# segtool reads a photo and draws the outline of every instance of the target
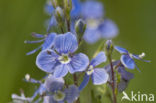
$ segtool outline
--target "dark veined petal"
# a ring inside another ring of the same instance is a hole
[[[145,60],[139,57],[139,55],[132,54],[132,57],[139,60],[146,62],[151,62],[149,60]]]
[[[65,99],[68,103],[72,103],[76,100],[77,100],[78,97],[80,92],[79,93],[78,87],[74,85],[70,85],[69,88],[65,89],[65,95],[66,95]]]
[[[107,59],[107,58],[104,52],[100,52],[95,58],[93,58],[90,64],[91,65],[95,67],[96,66],[106,61]]]
[[[84,34],[84,39],[87,43],[92,44],[96,42],[100,39],[101,36],[99,30],[95,28],[96,29],[93,29],[87,28]]]
[[[127,68],[130,69],[134,69],[135,67],[135,63],[133,59],[128,55],[122,55],[120,59],[121,59],[122,64]]]
[[[82,91],[87,85],[89,81],[90,77],[90,75],[85,74],[85,75],[82,82],[79,87],[79,91]]]
[[[101,24],[99,28],[100,28],[102,37],[106,39],[111,39],[117,36],[119,32],[117,25],[112,21],[108,19],[105,19],[103,23]]]
[[[54,77],[56,78],[60,78],[65,76],[68,72],[68,69],[71,67],[66,64],[61,64],[57,66],[56,67],[54,73]]]
[[[48,50],[41,51],[37,57],[36,62],[36,66],[37,64],[38,68],[46,72],[51,73],[52,73],[57,63],[57,61],[58,55],[52,50],[48,49]]]
[[[108,80],[109,76],[105,70],[101,68],[95,68],[93,74],[91,75],[92,79],[94,85],[100,85],[106,83]]]
[[[76,51],[78,47],[77,39],[76,39],[75,35],[69,32],[65,34],[61,34],[56,37],[55,41],[54,46],[57,52],[59,52],[61,55],[62,53],[65,54],[72,53]]]
[[[58,90],[61,90],[63,88],[64,84],[64,79],[62,78],[56,78],[52,75],[51,75],[49,76],[47,77],[49,78],[46,78],[45,84],[44,84],[48,91],[50,92],[54,92]]]
[[[54,41],[56,37],[56,33],[52,33],[48,34],[48,35],[45,40],[43,45],[42,46],[42,50],[50,49],[53,45],[54,43]]]
[[[89,60],[87,56],[85,54],[81,53],[74,55],[72,58],[70,63],[71,67],[70,69],[69,67],[69,71],[70,73],[81,72],[85,70],[89,64]]]
[[[121,65],[121,66],[118,67],[118,71],[121,75],[121,78],[128,81],[129,80],[133,79],[134,78],[134,74],[129,72],[125,70],[125,67]]]
[[[114,47],[116,51],[117,50],[119,53],[124,54],[128,54],[128,51],[125,49],[121,47],[117,46]]]

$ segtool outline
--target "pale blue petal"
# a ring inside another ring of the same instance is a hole
[[[87,66],[89,65],[89,61],[88,57],[84,54],[83,53],[79,53],[79,54],[74,55],[71,60],[70,64],[72,68],[69,68],[69,71],[70,73],[81,72],[85,70],[86,70]]]
[[[68,70],[70,67],[66,64],[61,64],[59,65],[55,68],[54,75],[54,77],[57,78],[64,77],[66,74],[67,76]]]
[[[95,67],[96,66],[106,61],[107,59],[107,58],[104,52],[100,52],[95,58],[93,58],[90,64],[91,65]]]
[[[53,6],[52,6],[51,2],[48,2],[45,6],[45,11],[48,15],[52,15],[52,14],[54,10]]]
[[[64,53],[65,54],[72,53],[76,51],[78,47],[78,43],[76,38],[75,35],[69,32],[65,34],[61,34],[56,37],[55,41],[54,46],[57,52],[61,53],[60,54]]]
[[[43,38],[42,40],[31,41],[27,40],[23,42],[27,44],[40,43],[44,41],[44,40]]]
[[[84,8],[80,9],[83,11],[81,11],[82,13],[82,17],[85,18],[95,18],[99,19],[103,17],[104,15],[103,5],[100,3],[96,1],[87,1],[81,6]]]
[[[85,75],[82,82],[79,87],[79,91],[82,91],[87,85],[89,81],[90,77],[89,75],[85,74]]]
[[[107,39],[111,39],[117,36],[118,32],[119,33],[117,25],[112,21],[108,19],[105,19],[103,23],[101,24],[99,28],[100,28],[101,32],[103,38]]]
[[[52,47],[54,43],[54,41],[56,37],[56,33],[51,33],[49,34],[48,34],[45,40],[43,45],[42,46],[42,50],[48,49],[52,48]]]
[[[57,21],[54,15],[48,20],[49,21],[45,23],[48,25],[47,31],[48,33],[51,29],[51,28],[57,25]]]
[[[52,50],[48,49],[48,50],[41,51],[37,57],[36,62],[36,66],[37,64],[38,68],[46,72],[51,73],[52,73],[57,63],[57,61],[58,55]]]
[[[92,79],[94,85],[100,85],[106,83],[108,80],[109,76],[105,70],[101,68],[95,68],[93,74],[91,75]]]
[[[149,60],[145,60],[139,57],[139,55],[132,54],[133,58],[146,62],[151,62]]]
[[[128,54],[128,51],[125,49],[121,47],[117,46],[114,47],[116,51],[117,50],[119,53],[124,54]]]
[[[50,77],[49,75],[47,79],[46,77],[45,83],[46,84],[44,84],[48,91],[50,92],[54,92],[58,90],[61,90],[63,88],[64,84],[64,82],[65,82],[63,78],[56,78],[52,75],[50,75]]]
[[[68,103],[72,103],[76,100],[77,100],[78,97],[80,92],[78,89],[78,87],[74,85],[70,85],[69,88],[65,89],[65,93],[66,95],[65,99],[67,102]]]
[[[33,36],[31,37],[38,38],[44,38],[45,36],[44,35],[33,32],[31,35]]]
[[[135,63],[133,59],[128,55],[122,55],[120,59],[121,59],[122,64],[127,68],[130,69],[134,69],[135,67]]]
[[[92,44],[96,42],[100,39],[101,36],[99,30],[95,28],[96,29],[87,28],[84,34],[84,39],[87,43]]]
[[[36,52],[40,49],[41,49],[41,46],[39,46],[39,47],[27,53],[26,54],[26,55],[30,55],[35,53]]]

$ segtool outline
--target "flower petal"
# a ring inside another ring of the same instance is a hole
[[[66,64],[61,64],[57,66],[56,67],[54,73],[54,77],[57,78],[63,77],[68,73],[68,69],[71,68]]]
[[[125,49],[118,46],[115,46],[115,48],[119,53],[124,54],[128,54],[128,51]]]
[[[116,37],[119,32],[116,24],[112,21],[108,19],[104,20],[104,22],[100,25],[99,29],[100,27],[101,33],[103,38],[107,39],[111,39],[115,37],[115,35]]]
[[[118,67],[118,71],[121,75],[122,79],[127,80],[127,81],[134,78],[134,74],[129,72],[125,70],[125,67],[121,65],[121,66]]]
[[[51,75],[46,79],[45,84],[45,86],[49,92],[54,92],[58,90],[61,90],[63,88],[64,84],[64,79],[62,78],[56,78],[52,75]]]
[[[70,73],[81,72],[85,70],[89,64],[89,60],[87,56],[85,54],[81,53],[74,55],[72,58],[70,63],[71,67],[70,69],[69,67],[69,71]]]
[[[46,72],[51,73],[52,73],[57,63],[57,61],[58,55],[52,50],[48,49],[48,50],[41,51],[37,57],[36,62],[36,66],[37,64],[38,68]]]
[[[97,30],[99,29],[93,29],[87,28],[84,34],[84,39],[87,43],[92,44],[96,42],[100,39],[101,36],[99,31]]]
[[[106,61],[107,58],[104,52],[100,52],[94,59],[93,58],[90,64],[91,65],[95,67],[96,66]]]
[[[66,95],[65,99],[68,103],[72,103],[76,100],[77,100],[78,97],[80,92],[79,93],[78,87],[74,85],[70,85],[69,88],[65,89],[65,93]]]
[[[48,35],[45,40],[44,43],[43,45],[42,43],[42,50],[48,49],[52,48],[52,47],[54,43],[54,41],[56,37],[56,33],[52,33],[48,34]]]
[[[61,34],[56,37],[55,41],[54,46],[57,52],[59,52],[61,55],[62,53],[65,54],[72,53],[76,51],[78,47],[77,39],[76,39],[75,35],[69,32],[65,34]]]
[[[128,55],[122,55],[120,59],[121,59],[122,64],[127,68],[130,69],[134,69],[135,67],[135,63],[133,59]]]
[[[93,83],[93,84],[98,85],[99,85],[103,84],[107,82],[109,77],[107,73],[104,69],[100,68],[95,68],[93,74],[91,75]]]
[[[94,1],[87,1],[82,5],[83,9],[80,10],[82,10],[81,13],[82,11],[82,16],[85,18],[98,18],[96,19],[102,18],[104,14],[103,5],[101,3]]]
[[[39,47],[27,53],[26,54],[26,55],[30,55],[35,53],[36,52],[40,49],[41,49],[41,46],[39,46]]]
[[[79,87],[79,91],[82,91],[87,85],[89,81],[90,77],[89,75],[85,74],[85,75],[82,82]]]
[[[132,54],[133,58],[146,62],[151,62],[149,60],[145,60],[139,57],[139,55]]]

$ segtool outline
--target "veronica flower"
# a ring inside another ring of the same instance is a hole
[[[64,82],[63,78],[55,78],[55,77],[51,75],[51,76],[48,77],[45,82],[45,87],[46,87],[49,94],[50,95],[45,96],[44,99],[43,103],[65,103],[63,102],[67,101],[67,103],[72,103],[77,99],[79,95],[79,91],[77,87],[75,85],[71,85],[67,88],[63,88],[64,86]]]
[[[89,66],[88,65],[88,69],[85,74],[84,79],[79,88],[79,90],[82,90],[88,83],[91,76],[92,81],[94,85],[100,85],[106,83],[108,79],[108,75],[106,71],[104,69],[100,68],[96,68],[96,66],[106,61],[106,57],[104,52],[100,52],[96,57],[92,59]]]
[[[145,56],[145,53],[140,54],[142,55],[137,55],[130,53],[125,49],[118,46],[115,46],[115,48],[118,52],[122,54],[121,58],[120,59],[122,63],[126,68],[130,69],[134,69],[135,67],[140,71],[138,67],[136,65],[134,59],[133,61],[134,58],[145,62],[151,62],[147,60],[145,60],[141,59]]]
[[[31,35],[36,38],[39,38],[41,40],[31,41],[26,41],[24,42],[29,44],[36,43],[42,43],[43,41],[43,44],[37,48],[27,53],[27,55],[30,55],[34,53],[40,49],[44,50],[50,48],[52,48],[54,42],[55,36],[56,38],[56,33],[50,33],[47,35],[45,35],[34,33]]]
[[[58,35],[55,40],[54,43],[54,48],[55,50],[50,49],[42,51],[41,51],[37,57],[36,62],[37,66],[42,70],[48,73],[53,73],[55,77],[64,77],[68,72],[68,71],[73,74],[73,73],[77,72],[81,72],[85,70],[89,63],[89,59],[88,58],[85,54],[81,53],[77,54],[72,54],[77,50],[78,46],[78,43],[76,38],[75,35],[69,32],[67,33]]]
[[[88,1],[87,4],[83,5],[85,6],[83,7],[87,9],[83,9],[82,13],[82,17],[86,20],[87,27],[85,32],[84,34],[84,38],[86,42],[91,44],[96,42],[101,38],[107,39],[111,39],[115,37],[118,33],[118,29],[115,23],[109,19],[105,19],[104,21],[101,21],[103,17],[103,7],[97,5],[101,5],[97,2],[93,1]],[[89,3],[90,2],[92,3]],[[98,10],[99,9],[101,10]]]

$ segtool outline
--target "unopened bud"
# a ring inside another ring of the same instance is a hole
[[[85,22],[81,19],[80,19],[76,22],[75,26],[75,30],[79,39],[81,39],[82,38],[86,28],[86,26]]]
[[[107,40],[106,43],[106,48],[107,54],[109,57],[112,53],[113,49],[113,45],[112,40]]]
[[[57,20],[58,23],[63,22],[64,18],[64,14],[62,8],[61,7],[57,7],[55,11],[55,16]]]

